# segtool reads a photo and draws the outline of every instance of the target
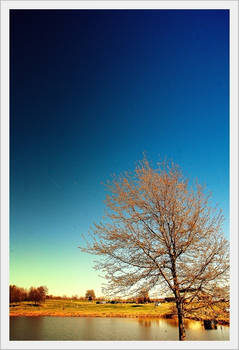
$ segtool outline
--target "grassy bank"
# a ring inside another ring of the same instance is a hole
[[[26,301],[14,306],[10,306],[10,316],[71,316],[84,317],[88,316],[99,317],[150,317],[166,317],[171,313],[172,303],[166,303],[156,307],[152,304],[104,304],[97,304],[94,302],[84,302],[69,300],[48,300],[37,307],[32,303]]]
[[[125,304],[121,303],[117,304],[97,304],[94,302],[86,302],[71,300],[46,300],[46,302],[36,306],[30,302],[24,302],[10,306],[10,316],[48,316],[71,317],[150,317],[155,318],[167,317],[165,318],[173,317],[175,313],[174,303],[163,303],[155,307],[153,303],[145,304]],[[210,319],[211,315],[205,312],[201,311],[194,314],[189,318],[201,320],[206,319]],[[229,318],[224,315],[217,318],[220,323],[229,324]]]

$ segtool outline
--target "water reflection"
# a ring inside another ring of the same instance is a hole
[[[199,330],[204,330],[203,325],[201,322],[197,321],[189,320],[184,320],[186,321],[185,323],[185,327],[186,329]]]
[[[178,334],[177,319],[135,318],[106,318],[84,317],[10,317],[10,340],[89,340],[178,340]],[[229,340],[229,327],[219,325],[218,329],[205,330],[203,325],[200,321],[185,320],[185,324],[187,340]]]
[[[10,339],[14,338],[19,335],[18,334],[18,330],[20,329],[21,333],[21,340],[41,340],[44,335],[43,328],[43,326],[44,322],[42,317],[16,317],[14,327],[10,327]]]
[[[152,325],[156,326],[161,326],[166,323],[169,326],[178,328],[178,322],[177,318],[168,318],[167,317],[166,322],[164,318],[160,319],[143,318],[139,318],[138,320],[139,324],[140,325],[144,327],[151,327]],[[205,330],[204,322],[198,321],[187,319],[185,319],[184,322],[185,329],[198,330]],[[222,325],[221,328],[219,329],[222,329]],[[216,329],[218,328],[213,328]]]
[[[151,320],[147,319],[140,318],[139,320],[138,318],[139,325],[140,325],[144,327],[150,327],[152,322]]]

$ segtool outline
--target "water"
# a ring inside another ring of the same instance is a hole
[[[85,341],[95,340],[178,340],[178,334],[177,321],[172,319],[128,318],[108,318],[86,317],[10,317],[10,340],[87,340]],[[185,324],[187,340],[229,340],[229,327],[218,325],[216,330],[205,330],[202,323],[198,321],[185,320]]]

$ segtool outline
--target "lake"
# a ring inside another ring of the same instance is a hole
[[[178,340],[178,334],[177,321],[173,319],[132,318],[108,318],[86,317],[10,317],[10,340],[72,340],[86,340],[84,341],[96,340],[100,341],[107,340],[135,340],[133,341],[142,340]],[[205,330],[203,325],[200,321],[185,320],[185,324],[187,340],[229,340],[229,327],[218,325],[217,329],[209,330]]]

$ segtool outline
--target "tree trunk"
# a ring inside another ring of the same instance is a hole
[[[176,262],[175,255],[173,255],[171,256],[172,268],[172,272],[174,284],[174,292],[176,304],[176,306],[178,314],[178,320],[179,336],[179,340],[182,341],[186,339],[186,335],[184,325],[184,320],[183,307],[182,300],[180,295],[180,291],[177,277],[176,268]]]
[[[183,310],[181,301],[177,301],[176,299],[176,304],[178,315],[178,322],[179,336],[179,340],[182,341],[186,339],[186,335],[184,325],[184,323]]]

